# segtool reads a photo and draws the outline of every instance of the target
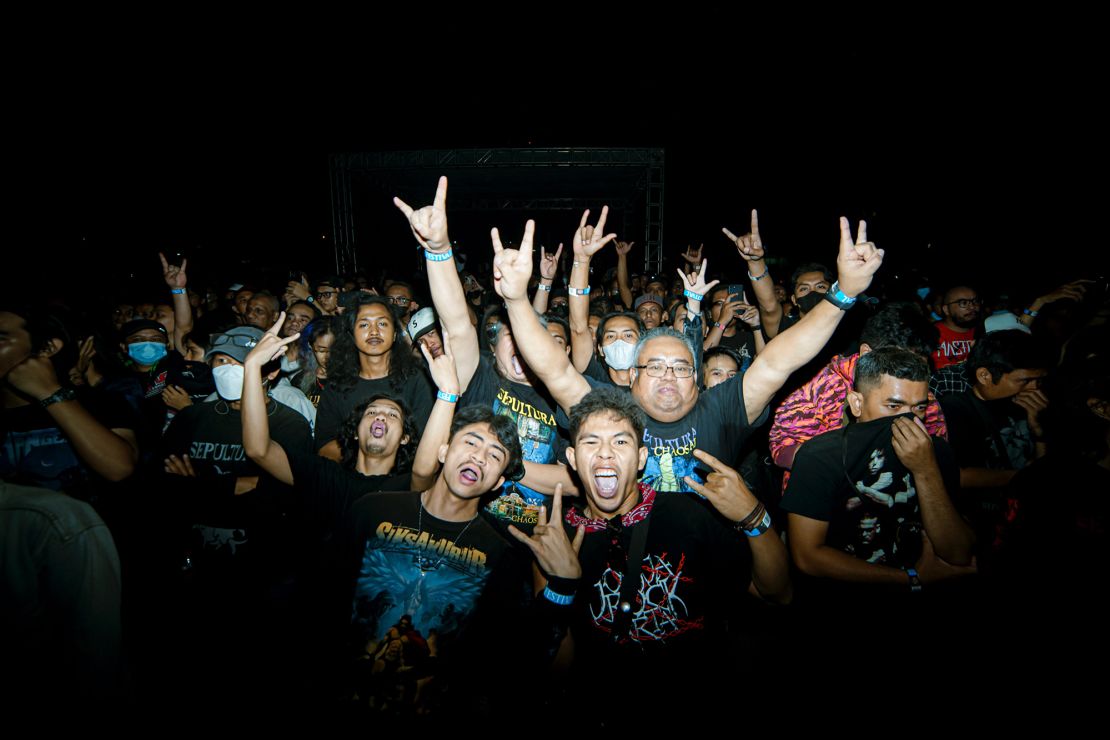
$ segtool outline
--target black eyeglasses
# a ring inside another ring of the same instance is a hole
[[[325,298],[337,295],[339,291],[333,290],[331,291],[318,291],[316,295],[320,298]]]
[[[676,379],[683,379],[692,377],[694,373],[694,367],[686,364],[667,365],[661,362],[653,362],[648,364],[635,366],[636,368],[645,370],[646,374],[652,377],[664,377],[668,369],[672,371]]]
[[[979,298],[965,299],[958,299],[945,305],[957,305],[961,308],[967,308],[971,306],[980,306],[983,301]]]
[[[388,296],[388,300],[392,303],[397,305],[404,306],[408,305],[412,299],[402,296]]]

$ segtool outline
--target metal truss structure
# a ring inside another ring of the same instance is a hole
[[[643,224],[643,235],[636,241],[644,246],[644,267],[647,272],[661,272],[663,260],[664,149],[646,148],[482,148],[332,154],[329,159],[336,268],[339,275],[354,272],[358,267],[357,189],[367,188],[387,194],[414,195],[413,203],[424,202],[430,174],[463,175],[461,188],[453,183],[448,203],[452,212],[518,210],[533,213],[548,211],[580,211],[607,202],[612,212],[620,213],[624,224]]]

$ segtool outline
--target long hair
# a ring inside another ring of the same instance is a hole
[[[409,443],[398,446],[394,467],[395,474],[410,471],[419,439],[419,434],[408,408],[402,399],[388,394],[377,394],[358,404],[349,414],[340,427],[338,438],[341,454],[341,465],[350,470],[355,470],[360,444],[358,437],[358,429],[367,408],[378,401],[387,400],[394,403],[400,408],[403,420],[402,437],[409,436]]]
[[[407,379],[420,371],[415,359],[405,347],[398,347],[398,342],[403,343],[403,328],[396,312],[388,301],[381,297],[368,294],[360,294],[345,311],[342,317],[342,330],[338,331],[331,349],[327,371],[328,386],[340,392],[346,392],[355,387],[360,376],[359,352],[353,334],[361,307],[375,304],[384,306],[393,328],[393,344],[389,350],[389,368],[388,377],[391,389],[400,394]]]
[[[300,340],[301,347],[300,355],[302,372],[297,380],[297,384],[301,391],[307,395],[315,389],[319,365],[312,347],[318,338],[331,334],[337,337],[343,330],[343,318],[336,316],[321,316],[309,323]],[[331,360],[328,366],[330,372]]]

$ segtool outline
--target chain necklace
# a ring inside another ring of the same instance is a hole
[[[428,572],[437,570],[446,558],[447,547],[445,542],[444,553],[440,555],[439,559],[433,562],[431,558],[416,555],[416,562],[420,570],[421,578]],[[423,534],[422,517],[424,511],[423,498],[426,492],[422,492],[418,499],[419,504],[418,519],[418,537]],[[480,516],[476,513],[473,518],[467,522],[463,529],[454,540],[455,546],[457,547],[472,523]]]

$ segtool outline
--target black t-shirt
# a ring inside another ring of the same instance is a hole
[[[1009,399],[985,402],[979,399],[969,390],[962,393],[949,395],[939,399],[947,422],[949,439],[960,467],[980,467],[998,470],[1020,470],[1034,455],[1034,445],[1024,411]]]
[[[579,557],[583,573],[574,606],[575,671],[586,681],[611,681],[613,676],[637,675],[644,681],[679,669],[710,666],[721,653],[725,620],[736,615],[751,580],[752,556],[746,537],[727,528],[718,518],[688,495],[658,495],[641,486],[642,501],[636,509],[600,528],[589,523]],[[649,527],[639,574],[637,605],[628,633],[614,645],[612,635],[633,532],[644,525]],[[573,506],[566,513],[564,525],[570,537],[581,518]],[[642,510],[650,505],[651,511],[645,523]]]
[[[613,381],[610,375],[608,366],[600,360],[596,355],[592,355],[590,361],[582,375],[589,381],[598,381],[590,384],[597,388],[599,384],[619,388],[628,389],[628,386],[620,386]]]
[[[12,483],[64,491],[77,498],[91,502],[108,483],[81,461],[71,443],[46,410],[37,402],[20,407],[0,410],[0,477]],[[95,419],[108,429],[140,430],[142,424],[135,410],[119,395],[94,388],[80,388],[76,399]]]
[[[348,507],[365,494],[380,491],[409,491],[411,487],[411,473],[367,476],[346,468],[338,463],[309,452],[287,450],[286,455],[293,475],[295,487],[302,490],[309,496],[322,495],[335,500],[330,509]]]
[[[468,522],[449,522],[435,518],[420,506],[420,492],[370,493],[350,504],[342,490],[318,490],[311,502],[336,533],[346,570],[345,607],[338,616],[350,624],[356,653],[372,655],[377,666],[380,690],[390,691],[389,678],[401,678],[406,670],[413,679],[434,675],[447,678],[459,671],[466,682],[486,673],[503,672],[506,646],[519,638],[505,634],[517,623],[522,592],[529,579],[529,564],[481,515]],[[455,683],[451,690],[479,692],[490,687]],[[438,657],[432,661],[427,643],[433,638]]]
[[[182,388],[196,403],[216,391],[210,368],[206,363],[187,361],[177,352],[172,350],[149,371],[134,370],[131,375],[138,381],[142,388],[141,412],[149,432],[156,434],[163,432],[177,412],[164,404],[161,395],[167,385],[174,385]]]
[[[914,564],[920,554],[921,514],[913,478],[893,450],[891,426],[896,416],[863,423],[854,423],[811,439],[799,449],[781,506],[783,510],[828,523],[826,544],[867,562],[902,567]],[[959,488],[959,472],[950,449],[943,439],[933,438],[935,454],[948,495],[955,503]]]
[[[240,412],[222,400],[195,404],[184,409],[176,415],[165,436],[166,454],[189,455],[198,479],[166,476],[179,494],[183,522],[189,524],[198,538],[194,560],[209,563],[230,563],[250,552],[249,543],[257,530],[266,541],[275,542],[282,537],[276,531],[285,527],[282,523],[291,503],[291,489],[272,479],[246,455],[243,444]],[[270,399],[267,408],[271,438],[291,455],[311,453],[311,433],[307,420],[297,412]],[[259,486],[251,492],[236,496],[234,492],[236,477],[259,476]]]
[[[718,346],[732,349],[738,353],[743,361],[739,370],[746,371],[756,355],[755,337],[752,331],[738,327],[736,334],[730,337],[723,334],[719,342]]]
[[[414,370],[404,381],[400,388],[394,388],[391,378],[367,380],[359,378],[354,387],[346,391],[339,391],[330,383],[323,389],[318,403],[315,431],[316,449],[320,449],[337,438],[341,426],[355,407],[375,395],[384,394],[400,398],[406,404],[419,433],[423,432],[424,425],[431,413],[435,398],[435,392],[422,372]]]
[[[517,428],[524,461],[547,464],[562,463],[565,459],[566,441],[559,435],[556,420],[556,404],[545,392],[541,393],[536,388],[505,379],[497,371],[489,355],[482,352],[476,372],[459,404],[459,408],[475,405],[493,409],[494,413],[509,417]],[[502,522],[509,522],[521,525],[527,530],[538,521],[539,508],[549,503],[551,498],[517,482],[506,482],[486,508],[487,514]]]
[[[766,408],[754,426],[749,424],[743,394],[743,374],[741,373],[707,391],[700,392],[695,407],[679,421],[663,423],[648,416],[642,443],[648,448],[648,459],[642,478],[643,482],[659,492],[692,491],[682,478],[688,475],[703,484],[708,473],[704,465],[693,456],[693,450],[700,448],[727,464],[739,458],[742,447],[755,426],[763,423],[769,415]]]

